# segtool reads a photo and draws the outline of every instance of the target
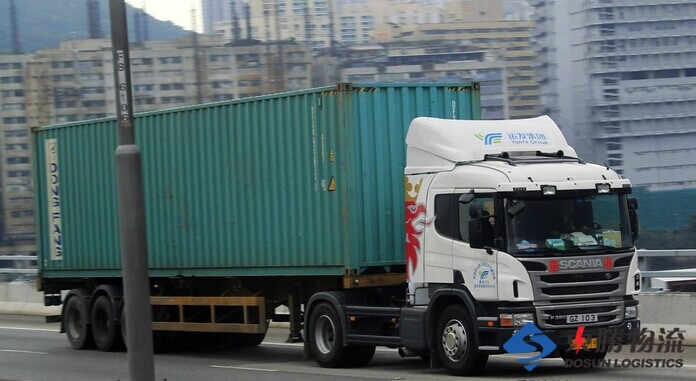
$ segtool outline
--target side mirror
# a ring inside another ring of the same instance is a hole
[[[631,232],[632,239],[635,243],[638,237],[639,228],[639,224],[637,212],[638,206],[638,202],[636,198],[628,198],[628,204],[629,220]]]

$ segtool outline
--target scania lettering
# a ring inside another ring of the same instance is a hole
[[[505,354],[504,344],[530,322],[557,346],[554,354],[570,361],[603,358],[591,345],[576,351],[571,344],[580,325],[586,338],[597,337],[600,329],[626,330],[639,327],[637,294],[641,285],[634,243],[637,232],[637,202],[631,198],[631,183],[607,166],[591,164],[579,158],[550,118],[480,121],[479,84],[453,84],[348,84],[140,114],[135,116],[136,140],[142,153],[149,267],[153,327],[156,341],[201,331],[235,346],[256,346],[262,341],[271,320],[288,320],[290,341],[304,341],[306,355],[324,367],[363,367],[370,362],[378,345],[398,349],[403,356],[418,356],[454,375],[472,376],[483,370],[490,355]],[[123,306],[113,155],[116,144],[115,118],[35,128],[34,133],[37,215],[40,228],[38,288],[44,292],[47,305],[63,304],[62,327],[74,349],[96,347],[104,351],[116,349],[127,327]],[[53,203],[52,165],[60,169],[60,203]],[[289,307],[289,317],[274,313],[281,304]],[[57,248],[53,226],[61,226]]]
[[[561,270],[572,269],[585,269],[602,268],[604,265],[602,260],[598,258],[593,258],[591,259],[569,260],[559,260],[559,267]]]

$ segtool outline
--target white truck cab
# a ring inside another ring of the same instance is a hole
[[[538,357],[559,356],[565,359],[602,360],[606,352],[598,348],[599,335],[612,330],[612,337],[625,343],[631,330],[639,328],[637,295],[641,285],[634,242],[637,232],[637,201],[628,198],[631,183],[607,166],[590,164],[578,158],[550,117],[498,121],[452,120],[419,117],[413,120],[408,131],[405,179],[406,286],[318,292],[309,299],[305,324],[308,339],[307,353],[324,367],[367,365],[377,345],[399,348],[400,353],[430,359],[432,366],[441,366],[454,375],[474,375],[484,369],[489,355],[507,353],[510,340],[527,341],[527,336],[520,338],[515,335],[534,324],[534,334],[547,336]]]
[[[629,181],[607,166],[590,164],[578,158],[555,123],[547,115],[536,118],[498,121],[447,120],[432,118],[417,118],[412,121],[407,137],[407,164],[405,171],[406,245],[409,306],[424,315],[427,341],[412,349],[423,350],[424,344],[452,374],[474,374],[484,367],[487,354],[506,353],[502,346],[520,328],[531,321],[557,344],[556,354],[565,358],[580,355],[596,358],[604,355],[590,346],[578,353],[571,346],[578,326],[585,326],[586,336],[592,336],[600,328],[620,328],[623,334],[638,326],[636,295],[640,288],[640,275],[633,241],[637,232],[636,200],[627,198],[632,189]],[[417,331],[418,327],[408,327],[401,332]],[[452,304],[461,304],[461,308],[451,308]]]

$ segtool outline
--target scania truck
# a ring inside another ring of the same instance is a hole
[[[403,356],[419,356],[455,375],[475,375],[484,368],[489,355],[506,353],[504,344],[530,322],[555,343],[554,356],[602,358],[595,341],[600,329],[616,329],[622,335],[639,326],[637,294],[641,285],[634,244],[638,225],[630,182],[608,166],[591,164],[579,159],[551,118],[481,121],[478,83],[472,84],[348,84],[135,115],[137,142],[142,151],[150,284],[154,333],[170,338],[184,332],[211,333],[232,345],[256,346],[261,342],[279,304],[289,306],[289,340],[304,341],[306,355],[324,367],[364,366],[370,362],[378,345],[398,349]],[[38,284],[47,305],[63,305],[61,326],[73,348],[116,349],[128,321],[123,308],[113,154],[117,142],[114,118],[35,128],[34,133],[37,215],[40,231]],[[573,343],[578,327],[583,325],[585,342]]]

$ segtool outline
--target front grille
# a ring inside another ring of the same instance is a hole
[[[592,326],[618,323],[623,320],[624,308],[623,298],[626,293],[626,284],[630,262],[631,255],[614,255],[552,258],[524,258],[523,263],[530,276],[533,286],[537,319],[541,328],[571,328],[580,325]],[[567,323],[566,317],[575,314],[597,314],[597,322]]]
[[[591,326],[612,324],[619,323],[623,320],[624,312],[624,303],[622,299],[617,301],[594,303],[584,303],[579,306],[575,304],[573,306],[565,305],[541,305],[536,307],[537,317],[541,328],[562,328],[575,327],[579,325]],[[597,314],[597,322],[575,324],[573,323],[567,323],[566,317],[572,314]]]

